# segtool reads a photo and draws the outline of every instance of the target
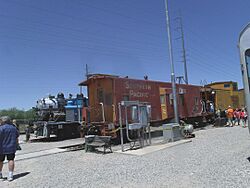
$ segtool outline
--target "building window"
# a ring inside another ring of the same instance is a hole
[[[224,84],[224,88],[230,88],[230,84]]]
[[[233,91],[238,91],[238,88],[237,83],[233,83]]]

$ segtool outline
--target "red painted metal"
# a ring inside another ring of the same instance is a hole
[[[118,115],[118,103],[124,100],[147,102],[151,105],[152,111],[152,121],[162,121],[162,113],[160,97],[160,88],[164,88],[165,92],[166,100],[168,119],[174,118],[173,104],[171,104],[171,99],[172,87],[171,83],[147,80],[142,80],[126,78],[122,78],[117,76],[107,75],[93,75],[87,80],[78,84],[80,85],[88,87],[88,94],[90,109],[90,122],[99,122],[103,120],[101,111],[101,107],[100,102],[104,103],[105,113],[105,121],[108,123],[117,123],[119,118]],[[202,115],[201,94],[200,95],[201,87],[199,86],[191,85],[177,84],[177,97],[179,113],[180,118],[193,117],[197,117]]]

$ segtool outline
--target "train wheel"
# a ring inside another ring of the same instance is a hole
[[[190,135],[189,131],[182,129],[181,133],[184,138],[189,138],[190,136]]]
[[[57,133],[57,137],[60,141],[61,140],[64,138],[64,134],[63,130],[58,130]]]

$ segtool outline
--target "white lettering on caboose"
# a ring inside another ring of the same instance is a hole
[[[126,83],[125,81],[125,87],[126,89],[130,89],[145,90],[151,90],[151,86],[147,84],[134,83],[130,83],[128,80]]]
[[[142,92],[131,90],[129,92],[130,97],[145,98],[149,97],[149,93],[145,92]]]

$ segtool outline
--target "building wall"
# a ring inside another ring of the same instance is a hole
[[[216,109],[218,109],[225,110],[230,104],[231,106],[231,98],[230,91],[218,90],[216,90],[215,105]]]
[[[238,91],[238,86],[237,82],[220,82],[216,83],[208,84],[208,86],[214,89],[219,90],[224,90],[233,92],[234,91]]]
[[[239,91],[238,92],[238,87],[236,82],[221,82],[217,83],[209,84],[208,86],[215,90],[216,94],[216,98],[215,105],[216,109],[220,109],[223,110],[227,109],[229,105],[233,107],[231,108],[242,108],[240,107],[244,106],[244,96],[243,92]]]

